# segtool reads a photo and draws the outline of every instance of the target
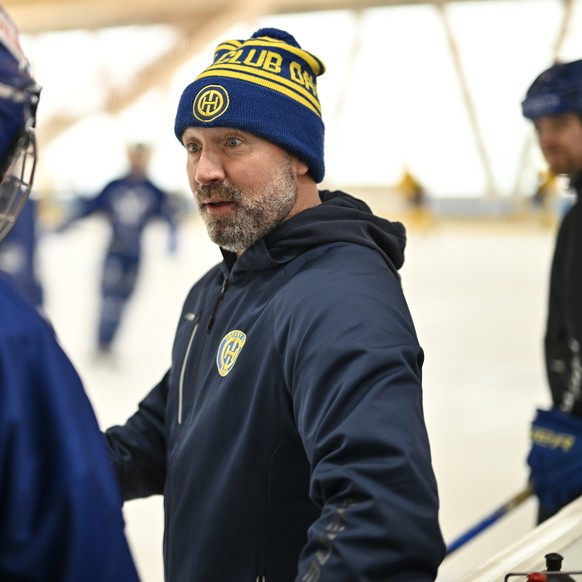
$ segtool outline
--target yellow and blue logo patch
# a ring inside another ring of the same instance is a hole
[[[574,435],[561,432],[557,432],[543,427],[533,426],[531,430],[531,438],[534,443],[540,446],[552,449],[560,449],[564,452],[569,452],[576,442],[576,438]]]
[[[246,341],[246,334],[239,330],[233,330],[226,335],[222,340],[217,351],[216,362],[218,372],[223,378],[232,370],[243,347]]]
[[[203,122],[210,122],[219,117],[227,111],[230,103],[229,96],[225,88],[219,85],[208,85],[198,92],[193,103],[193,113],[196,118]]]

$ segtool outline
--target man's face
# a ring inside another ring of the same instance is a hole
[[[582,170],[582,121],[579,115],[574,113],[565,113],[551,116],[543,116],[535,119],[534,123],[538,136],[539,144],[549,166],[554,174],[564,174],[572,177]]]
[[[199,128],[189,127],[184,131],[183,142],[188,154],[187,168],[189,183],[212,241],[227,250],[240,254],[285,220],[294,214],[297,198],[297,178],[296,169],[298,161],[278,146],[246,132],[225,128]]]

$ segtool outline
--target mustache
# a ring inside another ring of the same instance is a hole
[[[210,200],[214,200],[216,199],[222,201],[235,202],[239,202],[241,198],[241,190],[237,186],[231,185],[227,185],[216,183],[200,185],[196,190],[197,199]]]

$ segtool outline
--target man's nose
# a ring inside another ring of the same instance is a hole
[[[223,181],[225,177],[224,170],[220,156],[216,153],[208,150],[203,150],[198,161],[195,174],[195,179],[198,184],[206,184],[217,181]]]

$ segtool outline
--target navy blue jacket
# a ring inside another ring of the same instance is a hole
[[[77,374],[57,342],[51,327],[13,286],[6,275],[0,273],[0,581],[25,580],[29,582],[136,582],[138,578],[124,534],[121,496],[94,413]]]
[[[193,287],[185,302],[174,344],[171,368],[124,426],[108,429],[107,437],[125,499],[163,493],[165,506],[165,575],[168,582],[291,582],[433,581],[445,550],[438,522],[438,497],[423,415],[421,377],[423,357],[396,271],[403,263],[404,227],[372,215],[363,203],[342,193],[321,192],[325,203],[295,215],[236,259],[229,253]]]

